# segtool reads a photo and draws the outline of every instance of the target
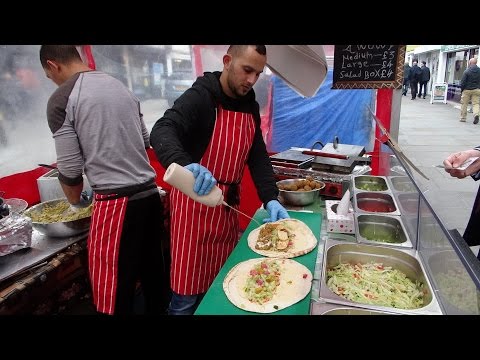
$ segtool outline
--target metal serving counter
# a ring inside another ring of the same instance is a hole
[[[44,235],[36,230],[33,230],[32,237],[32,243],[30,248],[22,249],[10,254],[0,257],[0,288],[3,281],[7,280],[44,263],[51,257],[65,249],[71,245],[79,241],[87,238],[88,232],[75,236],[67,238],[55,238]]]
[[[31,247],[19,250],[13,253],[0,257],[0,315],[36,314],[41,315],[60,313],[68,309],[69,305],[83,296],[87,296],[90,290],[88,281],[86,251],[86,239],[89,232],[68,238],[52,238],[33,230]]]
[[[397,215],[390,215],[387,219],[396,218],[405,226],[401,228],[407,232],[412,246],[402,247],[397,244],[376,243],[364,244],[355,235],[327,232],[327,222],[325,203],[325,197],[321,195],[314,203],[303,207],[285,205],[293,219],[303,215],[300,214],[320,215],[320,229],[316,226],[312,228],[318,240],[310,299],[310,315],[338,314],[480,314],[480,264],[463,240],[457,237],[454,232],[447,230],[426,200],[413,178],[393,153],[381,153],[379,161],[384,164],[376,174],[364,173],[374,176],[384,176],[392,190],[392,194],[400,209]],[[388,266],[397,267],[411,278],[424,284],[424,305],[417,309],[406,310],[351,302],[322,287],[326,287],[326,281],[322,281],[325,273],[324,260],[330,264],[342,257],[343,261],[355,261],[355,256],[360,256],[363,260],[377,258]],[[222,290],[221,283],[228,270],[242,259],[235,255],[240,252],[245,235],[218,275],[199,307],[196,314],[237,314],[246,312],[235,309],[233,305],[228,303]],[[324,252],[334,248],[330,246],[325,250],[327,244],[340,244],[330,257]],[[355,192],[350,181],[350,187],[352,198]],[[258,225],[250,223],[249,230]],[[289,309],[284,309],[283,313],[287,314]]]
[[[426,199],[415,182],[409,171],[394,154],[381,153],[385,166],[374,176],[385,176],[392,186],[394,198],[398,201],[401,210],[398,217],[406,226],[413,246],[413,250],[403,249],[419,261],[428,283],[431,287],[431,294],[435,309],[431,313],[480,315],[480,263],[456,231],[447,230]],[[329,291],[320,291],[321,284],[325,285],[322,279],[325,245],[332,240],[347,244],[361,244],[356,235],[329,233],[326,230],[325,208],[324,199],[320,198],[318,202],[301,210],[319,211],[325,219],[322,223],[311,298],[312,300],[311,315],[322,315],[326,313],[323,309],[331,305],[344,308],[347,302],[339,297],[331,296],[321,297],[322,292],[328,295]],[[342,312],[351,314],[362,313],[366,311],[379,311],[378,307],[360,304],[348,303],[351,309],[364,309],[359,312]],[[394,244],[379,244],[370,246],[401,250]],[[388,308],[383,310],[384,313],[394,313],[403,312]],[[430,313],[420,309],[410,313]],[[355,194],[351,184],[351,193]],[[432,306],[428,306],[424,308],[427,310]],[[354,221],[359,221],[357,216]]]

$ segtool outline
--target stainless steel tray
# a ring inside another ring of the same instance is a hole
[[[354,192],[378,192],[382,193],[386,192],[391,193],[391,190],[385,176],[361,175],[354,175],[352,181],[352,185]],[[379,190],[375,190],[376,187]]]
[[[405,314],[420,314],[441,315],[442,311],[436,298],[429,280],[420,259],[414,250],[400,249],[395,249],[390,247],[361,244],[355,244],[326,239],[325,245],[319,297],[327,302],[379,311],[382,311]],[[371,261],[380,262],[386,266],[390,266],[403,272],[410,278],[423,282],[425,285],[425,299],[426,305],[418,309],[400,309],[391,307],[365,304],[348,300],[337,295],[327,287],[327,268],[344,262],[367,263]]]
[[[311,307],[310,315],[400,315],[398,314],[385,312],[381,311],[371,310],[346,306],[335,304],[315,302]]]
[[[446,250],[432,253],[427,257],[426,264],[432,278],[432,282],[437,290],[436,293],[442,304],[446,313],[452,315],[480,315],[480,292],[476,287],[470,276],[456,254],[453,250],[445,251]]]
[[[395,194],[396,192],[403,193],[417,193],[417,189],[411,180],[408,176],[388,176],[387,179],[390,188]]]
[[[400,211],[393,194],[385,192],[360,192],[354,191],[354,209],[357,214],[379,214],[396,215],[400,215]]]
[[[373,245],[390,246],[405,248],[412,248],[413,246],[405,226],[400,216],[365,214],[355,214],[356,239],[360,243],[365,243]],[[377,235],[377,239],[387,236],[396,242],[391,243],[383,241],[369,240],[370,237]]]

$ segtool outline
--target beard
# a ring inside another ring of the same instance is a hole
[[[237,98],[245,96],[251,90],[245,91],[244,89],[241,85],[237,87],[233,79],[229,76],[227,79],[227,84],[230,90],[234,95],[235,98]]]

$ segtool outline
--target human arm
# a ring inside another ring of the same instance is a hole
[[[262,135],[260,127],[260,118],[257,107],[256,119],[255,132],[253,142],[247,160],[248,166],[259,197],[265,207],[270,200],[277,200],[279,192],[277,187],[272,165],[271,164]]]
[[[140,104],[139,107],[139,111],[140,123],[141,127],[142,135],[144,142],[145,149],[148,149],[150,146],[150,136],[145,124],[143,117],[143,115],[140,111]]]
[[[164,168],[167,168],[170,164],[174,162],[180,165],[185,166],[193,162],[199,162],[210,140],[215,122],[215,105],[207,93],[201,89],[195,88],[190,88],[176,100],[172,108],[167,110],[163,116],[155,124],[152,129],[150,136],[150,142],[155,152],[158,159]]]
[[[47,116],[48,124],[53,135],[57,157],[58,179],[68,201],[72,204],[76,204],[80,202],[80,196],[83,186],[83,175],[82,177],[84,163],[81,148],[77,134],[73,125],[73,111],[65,107],[62,102],[62,97],[55,92],[47,104]]]
[[[476,147],[475,149],[469,149],[458,152],[453,153],[448,156],[443,162],[445,167],[445,171],[449,173],[452,177],[456,177],[461,179],[467,176],[472,175],[474,179],[478,180],[476,176],[480,169],[480,161],[475,161],[465,169],[458,169],[459,165],[460,166],[471,157],[480,157],[480,147]]]
[[[465,71],[462,76],[460,83],[461,92],[463,92],[466,87],[468,77],[468,73],[469,72]]]

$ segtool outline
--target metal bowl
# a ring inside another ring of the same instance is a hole
[[[36,222],[32,221],[33,228],[42,233],[49,236],[54,237],[69,237],[83,233],[89,230],[90,225],[91,221],[91,214],[90,216],[71,221],[59,222],[46,223]],[[58,199],[46,201],[38,204],[26,210],[23,214],[30,217],[30,213],[37,211],[42,211],[46,205],[54,205],[59,202],[68,201],[64,198]]]
[[[288,205],[301,206],[312,204],[319,196],[319,191],[325,187],[325,183],[317,180],[314,180],[318,183],[320,183],[320,187],[313,190],[305,191],[290,191],[279,189],[279,195],[281,199],[284,203]],[[280,185],[291,185],[301,180],[306,180],[304,179],[285,179],[277,182],[277,187]]]

